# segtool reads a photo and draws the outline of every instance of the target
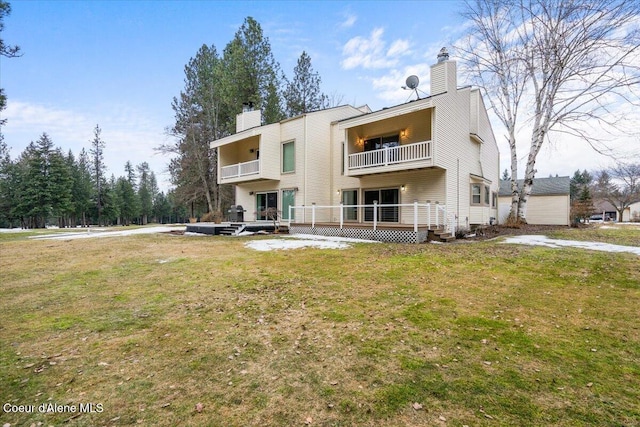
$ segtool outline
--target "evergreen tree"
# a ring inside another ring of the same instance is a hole
[[[159,192],[154,199],[153,208],[153,216],[156,218],[157,222],[164,224],[165,223],[171,222],[171,215],[172,211],[170,202],[163,192]]]
[[[133,187],[125,177],[119,177],[116,182],[116,192],[120,217],[119,224],[127,226],[131,224],[133,219],[137,217],[139,212],[138,205],[139,205],[137,195]]]
[[[59,228],[69,226],[69,219],[73,212],[74,208],[72,197],[73,180],[72,171],[67,161],[60,148],[58,148],[50,154],[50,173],[48,182],[51,195],[51,204],[52,214],[57,220]]]
[[[21,55],[19,46],[14,46],[6,45],[1,37],[0,39],[0,57],[13,58]],[[0,0],[0,34],[4,29],[4,18],[10,15],[11,11],[11,6],[7,1]],[[6,96],[3,88],[0,88],[0,113],[6,108]],[[6,123],[6,119],[0,118],[0,142],[1,144],[2,134],[1,130],[3,125]]]
[[[154,191],[157,191],[157,185],[155,182],[155,175],[150,170],[148,163],[144,162],[137,166],[139,175],[138,196],[140,207],[141,224],[147,224],[149,218],[153,213],[153,207]]]
[[[505,168],[502,175],[501,180],[510,180],[510,177],[509,172],[507,168]]]
[[[227,119],[224,124],[228,135],[235,132],[235,115],[242,111],[242,103],[251,103],[254,107],[263,110],[263,123],[272,123],[282,120],[284,116],[282,109],[281,83],[285,80],[280,67],[273,56],[268,38],[264,36],[260,24],[251,17],[247,17],[240,28],[236,33],[233,40],[226,45],[223,54],[221,72],[222,86]]]
[[[94,130],[94,138],[91,142],[90,152],[91,156],[92,176],[94,188],[94,199],[97,215],[98,225],[102,225],[102,213],[106,202],[107,184],[105,176],[106,172],[106,167],[104,163],[104,155],[105,143],[101,138],[101,129],[97,124]]]
[[[72,173],[73,178],[72,189],[72,198],[74,209],[74,215],[76,218],[76,223],[79,223],[83,226],[88,226],[89,213],[93,204],[93,183],[91,169],[91,164],[88,153],[83,148],[81,151]]]
[[[288,83],[284,95],[286,106],[286,114],[291,117],[325,108],[327,97],[321,92],[320,87],[321,79],[318,73],[313,70],[311,63],[311,59],[307,53],[303,51],[294,70],[294,76],[292,81]]]
[[[221,124],[222,106],[222,99],[220,83],[218,78],[220,62],[215,47],[203,45],[185,67],[185,87],[178,98],[174,98],[172,105],[176,122],[170,132],[177,138],[176,144],[160,146],[161,151],[176,155],[171,161],[169,167],[173,183],[176,187],[176,196],[185,203],[204,204],[209,212],[220,208],[220,191],[217,181],[217,152],[210,149],[210,142],[224,135],[225,130]]]
[[[22,160],[24,165],[22,186],[21,203],[21,211],[27,220],[27,226],[30,228],[45,228],[47,219],[52,212],[52,201],[53,197],[50,184],[51,172],[50,155],[53,150],[53,143],[45,132],[36,142],[31,142],[23,154]]]

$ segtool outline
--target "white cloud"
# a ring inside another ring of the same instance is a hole
[[[390,48],[386,49],[387,43],[383,38],[384,32],[383,28],[379,27],[372,30],[369,37],[356,36],[347,41],[343,48],[343,61],[341,62],[342,68],[347,70],[359,67],[366,69],[376,69],[393,67],[397,65],[399,61],[399,57],[411,53],[409,41],[401,39],[394,40],[391,44]]]
[[[351,28],[357,21],[357,16],[353,14],[349,13],[345,13],[345,18],[343,22],[339,25],[343,28]]]
[[[56,147],[61,147],[65,153],[71,150],[76,158],[83,148],[88,151],[90,147],[90,142],[94,137],[95,126],[99,125],[102,131],[101,137],[105,142],[105,163],[109,173],[118,176],[124,175],[124,166],[127,160],[136,165],[146,161],[156,175],[160,188],[165,191],[170,186],[167,175],[163,172],[169,159],[155,153],[154,148],[167,141],[168,137],[164,133],[164,125],[153,122],[145,113],[134,109],[115,105],[96,107],[82,111],[58,108],[40,104],[36,104],[10,99],[3,115],[8,120],[2,131],[13,158],[17,157],[31,141],[35,141],[44,133],[48,134]]]
[[[391,57],[402,56],[411,54],[410,46],[409,41],[400,39],[393,42],[393,43],[387,52],[387,57]]]

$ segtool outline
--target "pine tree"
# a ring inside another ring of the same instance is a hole
[[[45,132],[36,142],[31,142],[23,154],[24,170],[22,186],[23,190],[21,197],[22,212],[27,218],[28,228],[45,228],[48,217],[52,212],[52,204],[53,196],[51,188],[51,166],[50,157],[53,150],[53,143]]]
[[[73,178],[72,189],[72,198],[74,209],[74,215],[76,218],[76,222],[84,226],[88,226],[88,216],[93,203],[93,193],[94,193],[91,169],[91,163],[88,155],[84,148],[81,151],[72,173]]]
[[[104,163],[104,155],[105,143],[101,138],[101,129],[97,124],[94,130],[94,138],[91,142],[90,152],[91,156],[92,175],[94,188],[95,203],[98,225],[102,225],[102,213],[106,202],[107,184],[105,176],[106,171],[106,167]]]
[[[52,214],[57,220],[59,227],[65,227],[69,225],[69,218],[73,211],[74,207],[72,197],[73,180],[72,171],[67,161],[60,148],[50,153],[50,173],[48,181],[51,198],[51,206]]]
[[[325,108],[327,97],[321,92],[320,87],[321,79],[318,73],[313,70],[311,63],[311,59],[307,53],[303,51],[294,70],[294,76],[292,81],[288,83],[284,95],[286,106],[286,114],[290,117]]]
[[[263,123],[273,123],[281,120],[284,116],[281,105],[281,85],[284,79],[279,63],[274,59],[268,38],[264,36],[260,24],[251,17],[247,17],[233,39],[224,49],[220,73],[227,119],[224,124],[228,135],[235,132],[235,115],[242,111],[242,103],[251,103],[254,107],[263,110]]]
[[[141,224],[147,224],[149,218],[153,213],[153,200],[155,195],[154,192],[157,192],[157,185],[155,182],[155,175],[150,170],[148,163],[144,162],[137,166],[139,175],[138,196],[140,207]]]

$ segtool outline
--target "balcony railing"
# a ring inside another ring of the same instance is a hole
[[[364,168],[385,166],[422,160],[426,160],[431,158],[431,141],[423,141],[421,142],[393,147],[386,147],[381,149],[362,152],[349,155],[348,165],[349,169],[359,169]]]
[[[224,179],[236,178],[251,175],[260,174],[260,164],[259,160],[253,160],[251,161],[245,162],[227,166],[223,166],[221,169],[221,178]]]

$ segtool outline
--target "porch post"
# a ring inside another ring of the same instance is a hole
[[[427,207],[427,223],[428,229],[431,229],[431,207],[430,200],[428,200],[426,201]]]
[[[439,228],[439,202],[437,201],[435,202],[436,206],[436,227]]]
[[[343,227],[343,220],[344,222],[343,213],[343,202],[340,202],[340,216],[339,214],[340,222],[340,228],[342,231]]]
[[[417,233],[418,231],[418,202],[415,198],[413,203],[414,205],[414,232]]]
[[[373,203],[374,206],[373,211],[373,230],[376,231],[377,229],[377,204],[378,204],[377,200],[374,200]]]
[[[290,204],[288,207],[288,225],[289,229],[291,225],[292,211],[292,207]]]
[[[316,207],[316,203],[314,201],[312,204],[312,228],[315,228],[315,216],[316,210],[315,212]]]

